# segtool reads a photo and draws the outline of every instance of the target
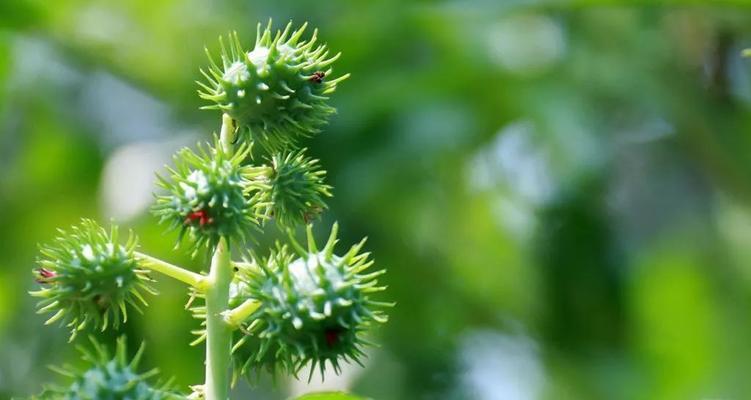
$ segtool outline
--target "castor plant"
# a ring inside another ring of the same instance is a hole
[[[219,111],[221,122],[220,132],[194,149],[183,148],[174,155],[174,165],[158,175],[159,191],[152,209],[159,222],[178,234],[177,248],[194,256],[207,253],[207,273],[195,272],[143,253],[133,232],[123,234],[114,221],[105,227],[90,219],[60,231],[55,239],[42,246],[34,276],[39,287],[30,294],[39,299],[38,312],[49,316],[45,324],[59,324],[69,329],[71,342],[75,342],[89,368],[55,367],[63,376],[60,383],[47,386],[37,399],[189,399],[228,400],[230,387],[243,377],[251,379],[261,373],[298,375],[302,369],[339,372],[343,362],[361,363],[368,341],[364,336],[371,327],[386,321],[384,310],[393,305],[375,298],[386,288],[376,281],[385,271],[374,268],[364,240],[345,248],[338,247],[338,224],[332,224],[327,240],[316,239],[313,229],[333,192],[318,161],[300,144],[321,131],[334,111],[328,98],[349,75],[335,75],[332,66],[340,54],[331,54],[326,45],[318,43],[317,30],[305,39],[306,24],[294,30],[291,22],[282,30],[273,30],[271,22],[259,25],[253,48],[244,48],[236,32],[221,40],[218,60],[207,51],[210,61],[199,84],[199,96],[209,103],[202,108]],[[96,338],[99,332],[123,327],[132,311],[144,312],[148,296],[158,295],[155,279],[158,273],[186,284],[189,308],[198,321],[192,345],[205,345],[205,381],[196,383],[188,393],[182,393],[168,381],[158,379],[156,370],[144,371],[138,368],[145,346],[130,356],[122,335],[112,353]],[[282,236],[270,249],[261,249],[254,238],[272,228]],[[348,394],[312,394],[315,399],[355,399]]]

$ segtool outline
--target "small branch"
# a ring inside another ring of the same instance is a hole
[[[223,148],[228,154],[232,154],[233,144],[232,146],[234,128],[234,124],[232,118],[227,114],[222,114],[222,124],[220,134],[220,141]]]
[[[260,302],[252,299],[247,299],[242,304],[231,310],[228,310],[223,313],[225,322],[232,328],[236,328],[250,316],[254,312],[260,307]]]
[[[185,283],[201,291],[205,290],[206,284],[206,277],[200,274],[196,273],[166,262],[151,256],[138,252],[134,252],[136,257],[141,263],[141,265],[149,269],[163,274]]]

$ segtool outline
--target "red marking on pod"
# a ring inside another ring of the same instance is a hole
[[[339,340],[341,332],[341,330],[334,328],[329,328],[324,331],[325,339],[328,346],[330,348],[336,345]]]
[[[189,224],[197,220],[202,228],[205,225],[213,223],[213,218],[209,217],[207,212],[204,210],[201,210],[192,212],[187,216],[185,220],[185,224]]]
[[[57,276],[55,272],[45,268],[41,268],[36,271],[38,275],[36,282],[42,284],[46,283],[50,283],[51,279]]]

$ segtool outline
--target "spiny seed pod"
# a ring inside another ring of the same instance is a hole
[[[141,312],[139,305],[147,305],[140,292],[156,293],[148,284],[149,280],[146,270],[139,269],[134,253],[137,241],[136,237],[131,233],[125,245],[118,244],[118,228],[113,224],[109,233],[92,220],[84,219],[80,225],[72,227],[70,231],[59,230],[59,235],[51,244],[40,247],[41,257],[38,261],[41,268],[35,271],[36,280],[43,287],[31,294],[42,299],[38,304],[38,313],[55,313],[45,324],[50,324],[60,321],[71,329],[71,341],[75,338],[77,332],[89,327],[105,330],[108,325],[118,326],[122,318],[124,323],[127,319],[126,303]]]
[[[111,358],[106,349],[92,337],[90,337],[94,352],[82,347],[78,347],[83,359],[92,365],[86,370],[79,370],[72,366],[66,365],[61,368],[52,367],[57,372],[74,380],[68,387],[50,387],[34,399],[47,400],[91,400],[118,399],[141,400],[171,400],[184,399],[185,397],[169,391],[169,384],[149,385],[148,380],[159,373],[156,369],[141,373],[136,372],[144,350],[143,343],[131,361],[127,360],[126,342],[124,337],[118,338],[115,355]]]
[[[305,157],[305,149],[302,150],[274,155],[271,161],[271,170],[268,177],[269,183],[263,194],[270,205],[267,211],[278,224],[285,227],[294,227],[300,224],[307,224],[328,207],[322,198],[331,196],[331,186],[324,184],[325,171],[320,169],[318,160]]]
[[[323,374],[326,362],[330,363],[336,372],[340,372],[340,360],[359,362],[363,345],[368,343],[361,335],[375,322],[383,323],[387,319],[380,309],[393,304],[375,301],[370,298],[371,294],[382,291],[386,287],[378,286],[376,278],[385,272],[384,270],[368,273],[363,272],[374,263],[368,260],[369,253],[360,253],[365,240],[352,247],[344,256],[336,256],[333,251],[337,240],[338,225],[334,224],[328,241],[322,250],[318,250],[312,234],[312,224],[307,227],[307,251],[292,238],[292,245],[299,257],[288,254],[284,246],[280,247],[269,257],[239,270],[236,276],[247,285],[248,296],[261,304],[249,318],[250,324],[239,330],[241,337],[235,342],[234,351],[236,373],[244,375],[255,369],[265,367],[271,370],[281,367],[295,374],[305,365],[311,364],[311,372],[317,365]]]
[[[332,78],[331,64],[339,58],[340,53],[330,57],[326,44],[316,44],[317,29],[308,41],[300,41],[307,24],[292,33],[292,22],[283,30],[272,34],[271,20],[263,31],[259,22],[255,46],[251,51],[246,51],[240,43],[236,33],[229,34],[229,51],[221,38],[221,65],[217,65],[207,50],[211,65],[207,72],[201,71],[207,79],[206,83],[197,82],[203,88],[199,92],[201,97],[214,103],[203,108],[220,110],[231,116],[243,131],[268,150],[278,150],[293,144],[300,137],[308,137],[318,132],[335,109],[327,104],[329,94],[335,91],[337,84],[350,75]]]
[[[182,149],[174,158],[175,168],[168,168],[170,179],[158,176],[158,185],[168,192],[157,196],[157,202],[151,211],[160,218],[160,222],[169,224],[170,229],[179,230],[178,245],[187,234],[190,242],[194,247],[194,256],[200,247],[211,247],[216,245],[221,237],[225,237],[244,240],[247,230],[257,227],[260,209],[263,205],[251,197],[252,193],[261,187],[258,183],[250,179],[256,173],[254,168],[241,166],[250,151],[249,146],[243,144],[231,155],[224,151],[222,146],[217,142],[213,147],[198,145],[198,154],[187,148]]]

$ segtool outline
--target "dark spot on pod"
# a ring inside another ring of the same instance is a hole
[[[338,328],[327,328],[324,332],[326,342],[329,348],[333,347],[338,343],[341,333],[342,335],[342,330]]]
[[[318,72],[314,72],[310,79],[308,79],[312,82],[317,83],[319,84],[322,83],[325,76],[325,73],[321,71],[316,71]]]

